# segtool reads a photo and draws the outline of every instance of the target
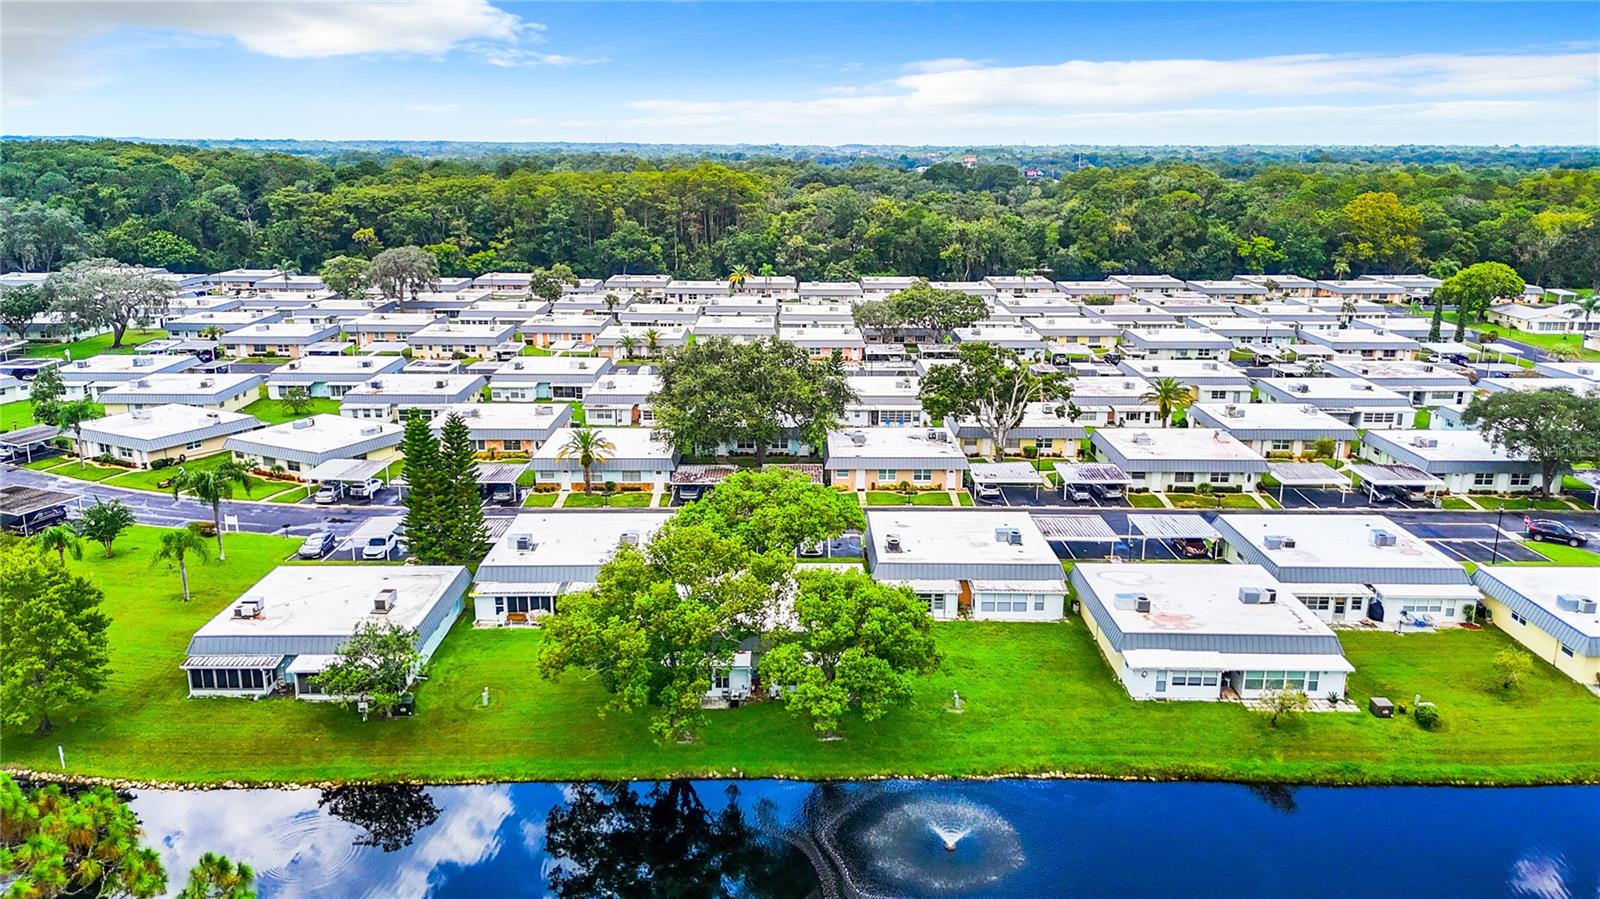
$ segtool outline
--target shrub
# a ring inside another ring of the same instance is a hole
[[[1336,450],[1336,443],[1331,437],[1322,437],[1315,440],[1312,444],[1312,457],[1320,459],[1334,457]]]
[[[1425,730],[1432,731],[1437,729],[1441,723],[1441,716],[1434,705],[1418,705],[1414,710],[1412,716],[1418,726]]]
[[[1022,452],[1024,457],[1031,460],[1037,458],[1039,454],[1039,450],[1037,445],[1031,445],[1023,447]]]
[[[159,458],[151,461],[150,466],[151,470],[161,470],[170,467],[175,463],[171,458]]]
[[[216,536],[216,524],[212,521],[208,520],[206,521],[198,522],[191,524],[201,535],[210,538]]]

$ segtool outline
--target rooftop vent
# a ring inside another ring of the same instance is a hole
[[[886,551],[897,553],[903,550],[901,538],[898,534],[891,533],[885,535],[884,542]]]
[[[1022,541],[1022,533],[1020,529],[1012,527],[1001,527],[995,529],[994,534],[996,542],[1006,543],[1012,545],[1021,545]]]
[[[1260,604],[1274,604],[1277,600],[1277,591],[1273,588],[1249,586],[1239,588],[1238,598],[1242,603],[1255,605]]]
[[[512,536],[512,543],[515,550],[519,552],[528,552],[534,549],[535,545],[531,534],[516,534]]]
[[[1266,535],[1263,540],[1264,547],[1271,550],[1284,549],[1292,549],[1296,547],[1296,541],[1293,537],[1282,535]]]
[[[1370,537],[1372,545],[1376,547],[1391,547],[1397,545],[1398,538],[1396,534],[1385,529],[1375,528],[1370,531]]]
[[[619,537],[619,545],[624,546],[636,546],[640,545],[641,539],[640,531],[631,529],[622,532]]]
[[[864,432],[858,430],[850,433],[850,438],[853,445],[858,446],[865,446],[867,442],[867,437]]]
[[[238,619],[257,619],[261,618],[264,610],[265,600],[261,597],[246,597],[234,604],[232,617]]]
[[[1133,443],[1141,445],[1149,445],[1153,444],[1153,437],[1147,433],[1142,432],[1134,434]]]
[[[387,614],[395,608],[398,596],[396,588],[385,588],[379,590],[374,598],[373,609],[373,614]]]

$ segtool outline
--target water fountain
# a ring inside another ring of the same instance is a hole
[[[971,828],[952,828],[943,826],[931,821],[927,823],[931,831],[940,838],[947,852],[953,852],[957,849],[958,843],[971,832]]]

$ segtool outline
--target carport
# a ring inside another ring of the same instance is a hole
[[[982,487],[1020,486],[1033,488],[1035,501],[1039,498],[1040,490],[1045,483],[1044,479],[1031,463],[1023,462],[1002,462],[1000,463],[972,463],[969,467],[969,474],[975,486]]]
[[[0,488],[0,528],[27,536],[65,517],[65,508],[78,498],[75,494],[52,490],[14,485]]]
[[[353,459],[334,459],[321,463],[302,475],[304,480],[319,484],[338,484],[342,495],[351,484],[364,484],[386,472],[389,463],[377,460]]]
[[[353,561],[358,560],[361,549],[372,538],[388,538],[401,528],[405,519],[403,515],[373,517],[366,520],[356,527],[335,550],[335,554],[349,550]]]
[[[1055,473],[1062,480],[1063,499],[1069,485],[1075,484],[1091,486],[1127,488],[1132,482],[1132,478],[1119,466],[1107,463],[1086,463],[1056,462],[1053,466]]]
[[[1444,481],[1412,466],[1400,464],[1381,465],[1370,463],[1359,463],[1350,466],[1350,472],[1360,479],[1371,501],[1376,487],[1390,487],[1410,489],[1419,489],[1425,492],[1435,492],[1446,485]]]
[[[0,446],[9,450],[8,457],[13,459],[19,454],[25,455],[27,461],[31,463],[33,452],[43,448],[52,440],[61,435],[61,429],[52,425],[40,424],[0,433]]]
[[[518,480],[530,463],[502,463],[480,462],[477,466],[477,482],[481,494],[490,499],[498,492],[502,492],[509,486],[513,506],[521,500]]]
[[[1214,541],[1220,540],[1220,535],[1200,514],[1131,514],[1127,516],[1130,532],[1128,538],[1131,545],[1136,533],[1140,543],[1140,559],[1147,558],[1149,540],[1154,539],[1164,543],[1180,540],[1195,540],[1210,541],[1207,546],[1214,546]],[[1173,551],[1172,556],[1176,559],[1185,558],[1180,552]]]
[[[1503,362],[1505,356],[1508,355],[1515,357],[1523,356],[1524,350],[1520,347],[1501,342],[1484,344],[1481,348],[1483,352],[1491,352],[1495,354],[1497,362]]]
[[[1037,514],[1030,517],[1049,543],[1061,544],[1070,559],[1101,557],[1091,552],[1081,555],[1072,549],[1073,545],[1092,545],[1109,544],[1111,549],[1109,556],[1114,556],[1121,538],[1099,515],[1069,515]]]
[[[1278,502],[1282,505],[1285,491],[1287,487],[1319,489],[1331,487],[1340,491],[1342,503],[1343,495],[1349,491],[1350,481],[1333,469],[1320,463],[1268,462],[1268,469],[1271,476],[1279,482]]]
[[[1571,472],[1571,476],[1588,486],[1593,491],[1591,505],[1600,511],[1600,470],[1588,469],[1576,469]]]

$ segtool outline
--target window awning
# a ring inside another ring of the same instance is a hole
[[[1412,466],[1396,464],[1386,465],[1363,463],[1350,465],[1350,471],[1365,484],[1379,486],[1420,487],[1443,486],[1445,481]]]
[[[1218,539],[1220,534],[1199,514],[1129,514],[1127,518],[1130,528],[1143,537],[1158,539]]]
[[[1310,487],[1331,486],[1346,487],[1350,484],[1347,478],[1328,466],[1318,463],[1274,463],[1268,462],[1269,473],[1282,485],[1292,487]]]
[[[1000,463],[972,463],[968,468],[974,483],[982,485],[1005,485],[1038,486],[1045,483],[1039,473],[1029,462],[1004,462]]]
[[[1057,475],[1067,484],[1117,484],[1126,485],[1132,483],[1132,478],[1119,466],[1110,464],[1056,462],[1053,467]]]
[[[212,668],[258,669],[275,669],[284,657],[280,655],[205,655],[205,656],[189,656],[180,667],[184,670]]]
[[[325,654],[303,654],[295,657],[287,667],[288,674],[319,674],[335,662],[338,656]]]
[[[1099,515],[1047,515],[1041,514],[1032,516],[1033,520],[1048,541],[1115,542],[1120,538]]]

